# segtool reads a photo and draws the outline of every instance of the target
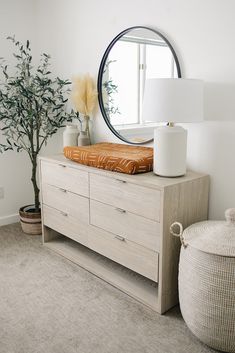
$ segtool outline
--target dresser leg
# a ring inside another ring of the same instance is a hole
[[[45,243],[57,238],[61,237],[61,234],[52,229],[47,227],[48,226],[43,226],[42,230],[43,238],[43,243]]]

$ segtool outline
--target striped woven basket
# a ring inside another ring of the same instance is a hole
[[[181,250],[179,268],[179,298],[182,315],[188,327],[202,342],[215,349],[227,352],[235,352],[235,209],[228,209],[226,213],[227,222],[219,221],[208,221],[195,224],[189,227],[183,232],[183,228],[181,224],[175,221],[171,227],[171,233],[180,237],[182,245]],[[176,225],[180,227],[180,233],[175,233]]]
[[[38,235],[42,234],[41,214],[41,212],[32,212],[33,209],[34,211],[34,205],[29,205],[27,206],[21,207],[19,211],[21,226],[24,233],[32,235]]]

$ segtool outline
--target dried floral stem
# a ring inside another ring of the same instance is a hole
[[[88,74],[82,76],[78,76],[73,80],[73,84],[71,97],[76,110],[82,114],[85,122],[85,131],[88,135],[90,142],[90,134],[89,125],[90,117],[94,112],[97,106],[97,92],[95,82],[93,78]]]
[[[89,126],[90,116],[88,115],[84,115],[85,125],[85,131],[88,137],[90,142],[91,142],[90,134],[90,130]]]

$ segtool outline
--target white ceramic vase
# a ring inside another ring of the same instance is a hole
[[[76,146],[78,145],[78,141],[79,131],[77,126],[75,125],[67,125],[63,133],[63,147],[70,146]]]

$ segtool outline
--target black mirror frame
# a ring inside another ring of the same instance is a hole
[[[149,30],[153,32],[163,39],[166,42],[170,49],[173,55],[175,61],[178,77],[179,78],[181,78],[181,71],[179,62],[175,51],[169,41],[158,31],[148,27],[144,26],[134,26],[129,28],[128,28],[118,34],[110,43],[105,51],[104,55],[103,55],[99,69],[98,76],[97,86],[98,94],[98,100],[100,109],[105,122],[114,135],[126,143],[134,145],[143,145],[149,143],[153,141],[153,139],[147,140],[148,141],[138,143],[129,141],[119,134],[118,132],[113,126],[107,116],[104,106],[102,95],[102,80],[104,67],[108,56],[110,51],[116,42],[124,35],[130,31],[136,29],[145,29]]]

